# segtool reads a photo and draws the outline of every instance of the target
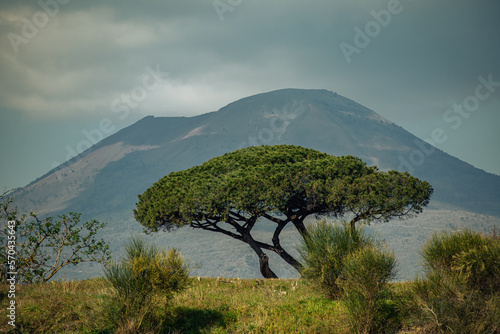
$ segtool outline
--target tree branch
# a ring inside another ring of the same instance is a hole
[[[213,222],[207,221],[207,223],[195,222],[197,223],[191,223],[192,228],[199,228],[204,230],[218,232],[229,236],[235,239],[242,241],[244,241],[242,236],[234,233],[230,231],[224,229],[217,225],[220,222]]]
[[[274,217],[267,213],[263,213],[265,214],[261,215],[265,218],[278,224],[285,222],[285,221],[288,222],[291,220],[287,218],[286,220],[283,220],[276,217]]]

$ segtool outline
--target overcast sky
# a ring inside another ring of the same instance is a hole
[[[250,95],[282,88],[319,88],[334,91],[371,109],[423,139],[428,139],[437,128],[447,139],[435,144],[438,148],[491,173],[500,174],[500,3],[495,0],[472,1],[454,0],[314,1],[292,0],[219,0],[97,1],[57,0],[23,1],[0,1],[0,190],[25,185],[64,161],[71,150],[79,152],[88,138],[99,139],[99,133],[107,136],[147,115],[164,116],[191,116],[216,110],[233,101]]]

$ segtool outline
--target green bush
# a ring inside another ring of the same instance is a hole
[[[500,288],[500,241],[497,237],[491,236],[486,236],[470,230],[465,230],[460,232],[450,233],[441,233],[433,235],[428,243],[424,247],[422,252],[424,259],[424,264],[427,271],[442,271],[447,274],[463,278],[463,283],[468,285],[472,289],[479,290],[483,293],[490,294],[497,292]]]
[[[303,265],[302,276],[316,281],[329,298],[335,299],[340,297],[342,291],[337,283],[337,278],[342,274],[343,268],[344,260],[349,254],[362,247],[374,244],[373,239],[369,237],[358,228],[352,231],[348,224],[339,225],[329,224],[324,221],[321,221],[308,227],[308,235],[304,237],[298,249]]]
[[[426,274],[425,278],[416,280],[413,287],[414,293],[419,304],[422,319],[428,323],[429,330],[436,331],[450,331],[458,333],[494,333],[500,330],[500,239],[494,235],[485,235],[468,230],[458,232],[434,234],[424,246],[422,252]]]
[[[108,302],[108,315],[111,321],[119,328],[127,328],[137,330],[157,330],[163,326],[168,308],[168,303],[175,293],[181,291],[189,285],[189,269],[180,253],[174,249],[165,250],[146,244],[142,238],[132,238],[125,246],[125,257],[121,262],[110,265],[105,272],[106,277],[112,285],[115,291],[114,295]]]
[[[345,259],[343,265],[343,270],[341,276],[337,279],[337,283],[343,290],[343,300],[348,312],[351,330],[356,333],[376,333],[393,331],[401,326],[401,319],[400,319],[395,295],[390,289],[387,282],[395,277],[396,260],[393,254],[383,250],[379,247],[368,245],[357,250],[349,254]]]

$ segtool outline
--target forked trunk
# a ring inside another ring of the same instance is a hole
[[[268,256],[263,252],[261,247],[259,247],[258,243],[253,239],[249,232],[243,234],[243,241],[246,242],[259,257],[259,265],[261,273],[262,274],[264,278],[278,278],[276,274],[270,269],[269,264],[268,265],[269,260]]]
[[[278,277],[270,268],[268,263],[269,259],[267,255],[265,254],[264,254],[260,257],[259,261],[260,265],[260,271],[264,278],[278,278]]]

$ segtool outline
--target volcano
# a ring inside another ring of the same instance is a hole
[[[371,110],[347,98],[326,90],[283,89],[240,99],[216,111],[192,117],[146,117],[99,142],[91,148],[39,178],[25,187],[14,192],[15,203],[22,209],[36,210],[41,214],[55,215],[72,211],[83,213],[85,218],[103,219],[110,222],[106,234],[116,249],[120,248],[125,235],[141,231],[140,225],[133,220],[133,210],[138,196],[159,179],[171,172],[185,169],[202,163],[214,157],[245,147],[259,145],[292,144],[314,149],[333,155],[353,155],[362,159],[369,165],[376,165],[382,170],[408,171],[413,175],[430,183],[435,190],[431,202],[431,212],[442,219],[435,223],[429,215],[419,226],[451,226],[478,224],[478,228],[498,224],[500,213],[500,176],[485,172],[434,147]],[[251,277],[254,269],[258,278],[258,270],[250,266],[256,261],[249,259],[248,272],[232,272],[226,267],[211,268],[201,272],[206,275]],[[188,232],[177,232],[168,237],[172,245],[182,239],[191,254],[210,254],[210,244],[216,242],[208,240],[204,252],[195,249],[202,241],[186,245]],[[408,242],[414,244],[420,237],[416,229],[407,236]],[[245,247],[238,244],[224,248],[234,253],[234,247]],[[247,255],[240,255],[233,261],[243,261]],[[200,239],[216,237],[203,235]],[[456,216],[457,212],[463,212],[463,216]],[[402,241],[394,247],[404,246]]]

